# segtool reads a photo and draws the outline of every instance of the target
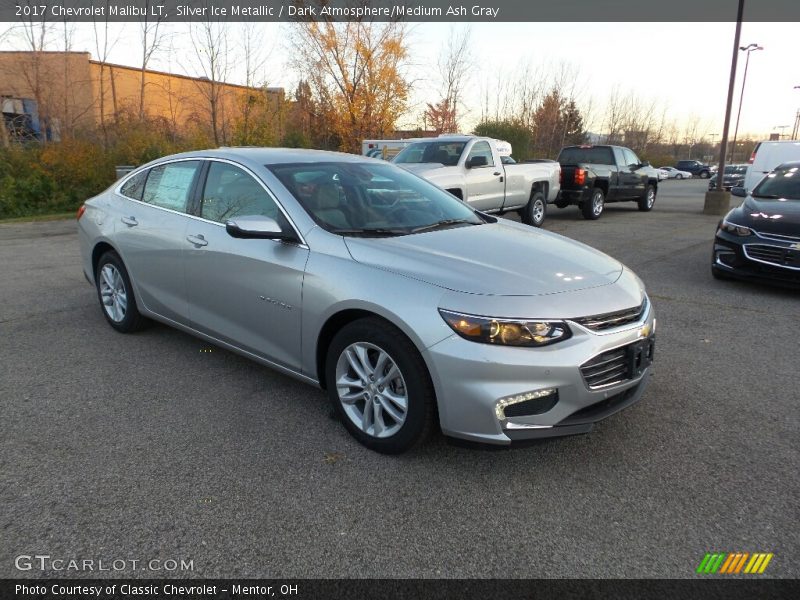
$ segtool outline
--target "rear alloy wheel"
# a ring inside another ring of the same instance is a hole
[[[646,212],[652,210],[655,202],[656,196],[656,188],[652,185],[648,185],[646,189],[645,193],[638,201],[638,207],[639,211]]]
[[[532,194],[529,202],[521,212],[521,219],[523,223],[536,227],[540,227],[545,219],[546,213],[546,199],[543,192],[537,191]]]
[[[330,345],[326,361],[326,381],[328,393],[335,410],[350,433],[365,446],[382,453],[393,454],[404,452],[426,437],[431,428],[435,406],[435,396],[429,374],[422,358],[414,345],[404,334],[388,323],[377,318],[364,318],[349,324],[337,333]]]
[[[101,256],[98,262],[95,275],[95,279],[98,296],[105,318],[112,327],[121,333],[128,333],[140,330],[146,325],[146,319],[139,313],[129,276],[122,261],[116,252],[108,251]]]
[[[700,177],[701,179],[705,179],[709,178],[709,172],[707,171],[701,171],[700,173]]]
[[[584,202],[581,206],[582,213],[585,218],[589,220],[596,220],[602,215],[604,208],[604,194],[602,189],[598,188],[594,188],[590,199],[588,202]]]
[[[683,179],[683,175],[679,173],[680,174],[677,174],[675,178],[680,180]]]

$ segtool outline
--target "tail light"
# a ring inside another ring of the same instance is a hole
[[[559,183],[562,184],[563,184],[563,170],[562,172],[559,168]]]
[[[756,155],[756,151],[754,150],[751,155],[748,161],[749,164],[753,164]]]
[[[585,184],[586,176],[586,170],[582,168],[577,168],[574,173],[574,183],[580,185]]]
[[[86,204],[82,204],[79,208],[77,212],[76,218],[78,221],[82,217],[85,212],[86,208]]]

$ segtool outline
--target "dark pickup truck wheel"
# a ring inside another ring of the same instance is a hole
[[[704,171],[706,170],[699,172],[699,175],[701,179],[705,179],[709,178],[709,171]]]
[[[655,202],[656,196],[656,188],[651,184],[647,186],[645,193],[638,201],[638,210],[646,212],[652,210]]]
[[[582,213],[585,219],[592,220],[598,219],[601,215],[604,209],[605,196],[602,189],[598,188],[594,188],[590,199],[582,203],[581,208]]]

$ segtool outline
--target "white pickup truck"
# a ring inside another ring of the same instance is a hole
[[[538,227],[545,219],[547,204],[555,202],[560,190],[560,163],[548,161],[516,164],[510,157],[510,145],[490,138],[465,135],[449,135],[432,138],[415,140],[403,149],[391,162],[428,180],[470,204],[474,208],[483,212],[503,214],[512,211],[518,211],[523,222]],[[498,148],[504,151],[502,156]]]

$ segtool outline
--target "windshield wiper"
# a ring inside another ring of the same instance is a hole
[[[478,225],[483,224],[467,219],[459,218],[457,219],[446,219],[430,224],[411,229],[410,233],[417,233],[419,232],[437,229],[441,227],[446,227],[451,225],[462,224]]]
[[[374,235],[381,236],[379,235],[394,236],[406,235],[410,232],[405,229],[379,228],[353,228],[349,229],[335,229],[331,232],[340,235]]]

